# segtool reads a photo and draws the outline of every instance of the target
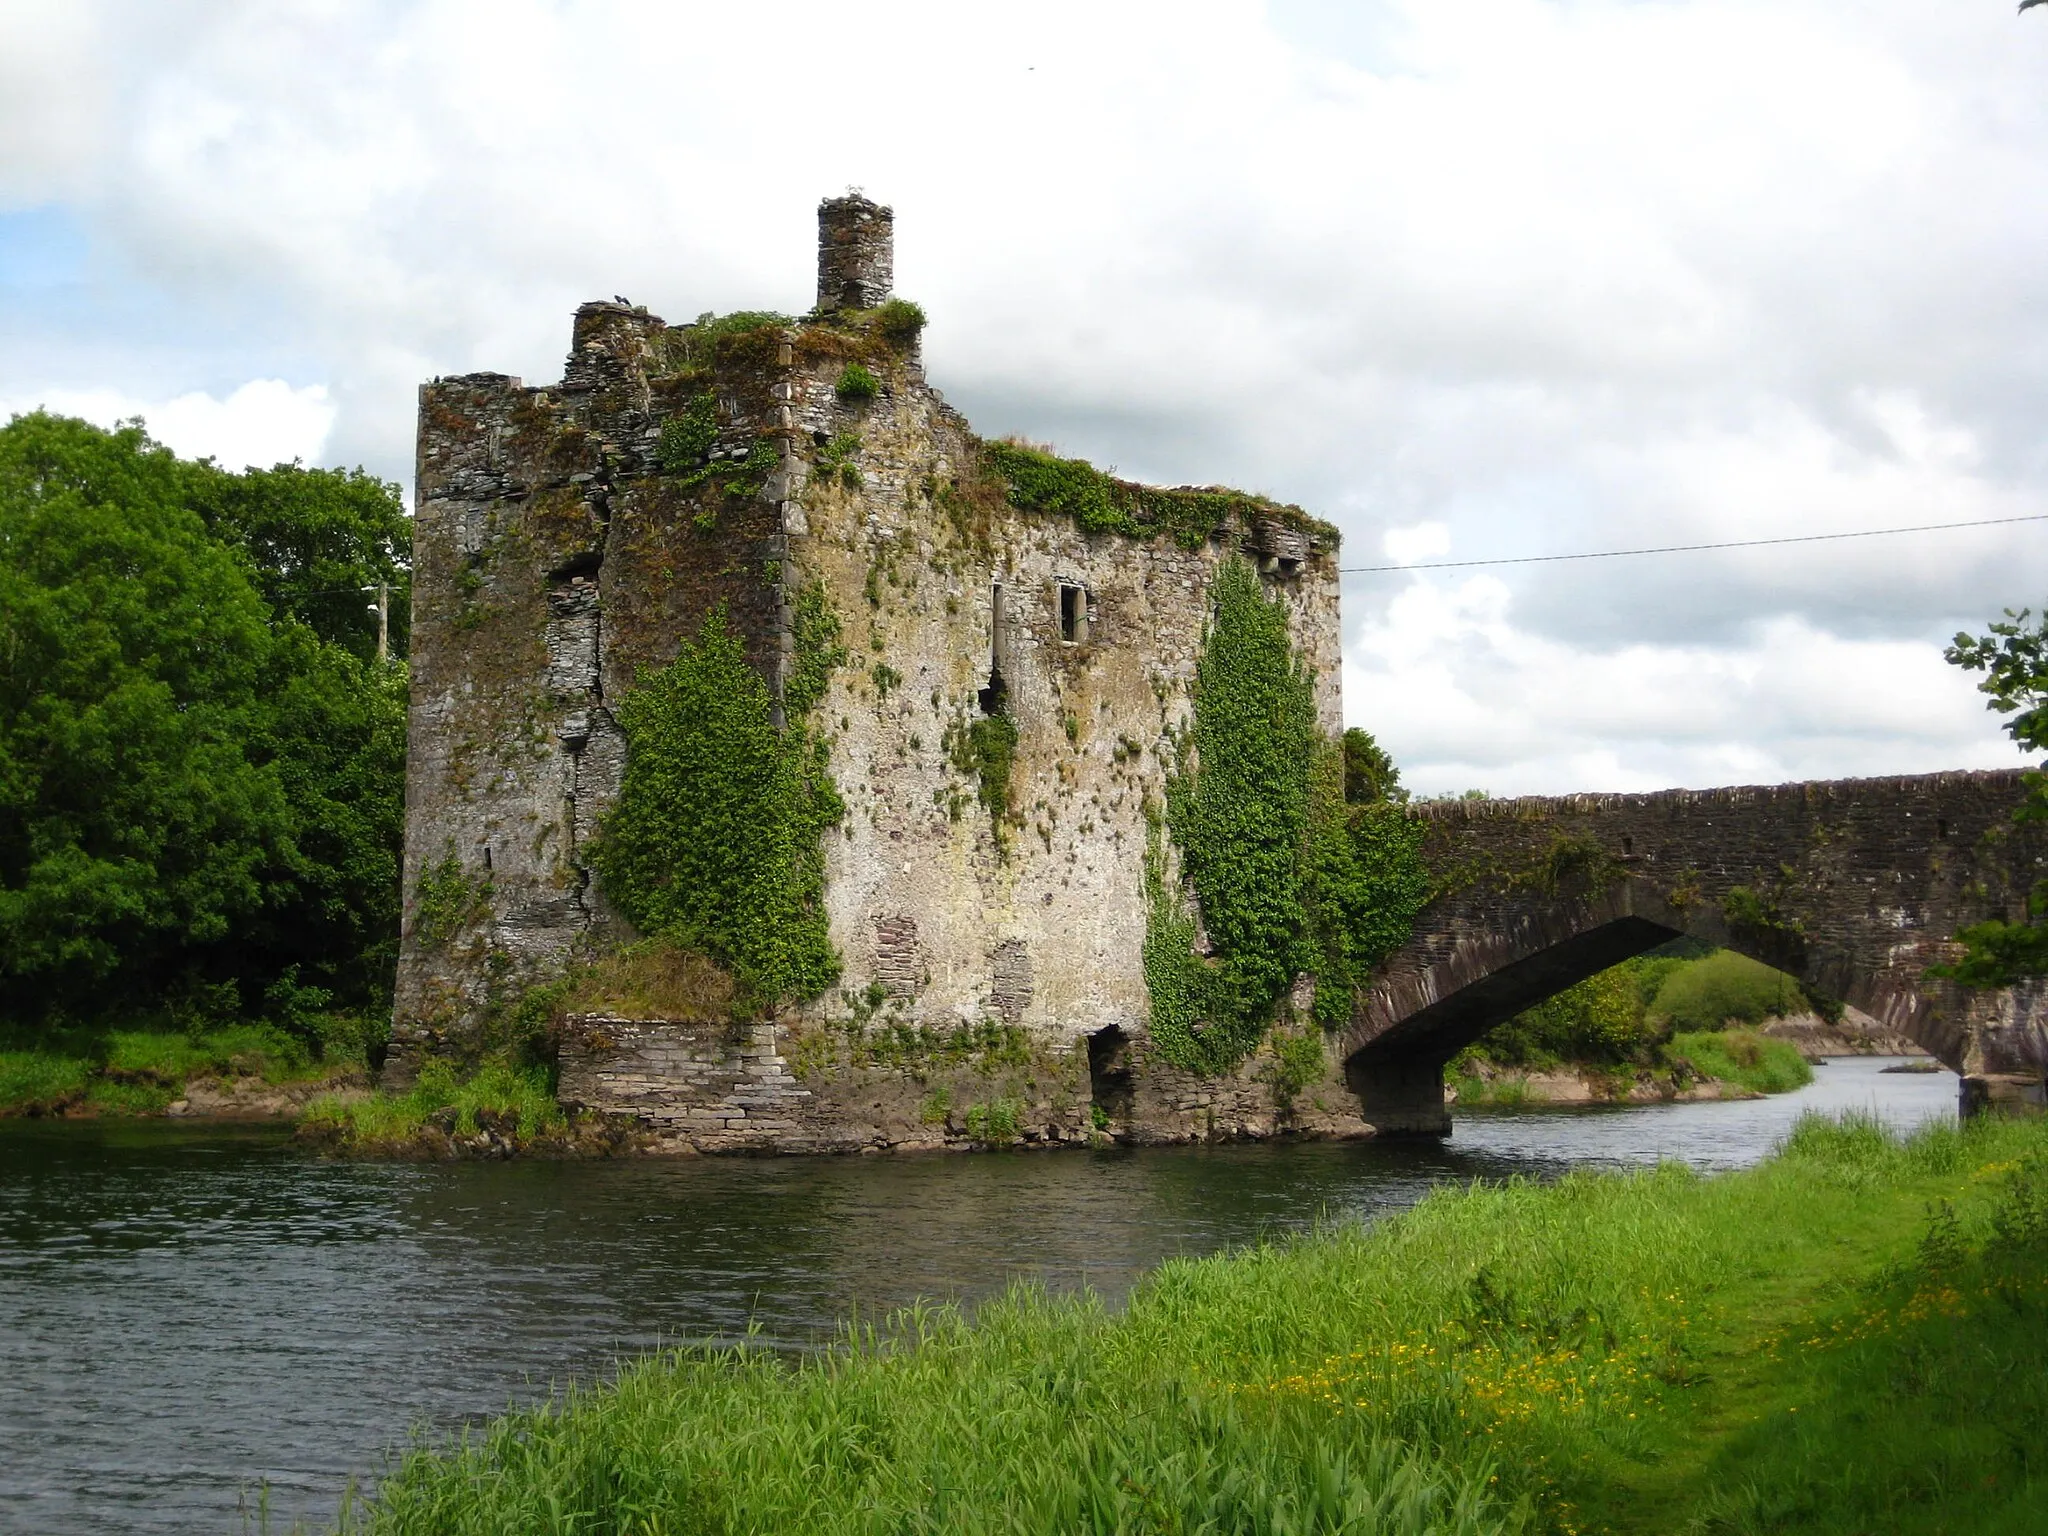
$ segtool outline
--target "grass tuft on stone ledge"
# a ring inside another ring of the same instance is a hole
[[[323,1149],[347,1156],[437,1157],[533,1150],[540,1141],[560,1139],[569,1126],[555,1099],[549,1073],[543,1068],[486,1063],[464,1077],[443,1061],[426,1063],[411,1087],[401,1092],[379,1092],[363,1097],[324,1096],[310,1103],[299,1121],[299,1136]]]

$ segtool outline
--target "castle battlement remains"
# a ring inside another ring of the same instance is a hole
[[[793,688],[844,808],[821,836],[823,913],[840,976],[821,993],[748,1024],[590,1008],[561,1035],[564,1098],[636,1114],[692,1146],[840,1147],[985,1138],[990,1116],[1028,1136],[1082,1136],[1115,1117],[1169,1136],[1271,1126],[1278,1112],[1252,1067],[1222,1084],[1148,1064],[1144,948],[1149,807],[1157,814],[1222,562],[1244,557],[1286,612],[1296,653],[1312,668],[1319,726],[1341,730],[1335,530],[1291,507],[1232,491],[1140,487],[1019,445],[984,442],[925,380],[916,307],[892,301],[893,215],[854,194],[820,205],[817,308],[805,317],[739,316],[675,326],[624,300],[579,307],[562,381],[537,387],[490,372],[433,380],[420,390],[405,921],[394,1024],[395,1067],[484,1044],[532,990],[638,938],[589,856],[628,772],[621,705],[719,616],[787,728]]]

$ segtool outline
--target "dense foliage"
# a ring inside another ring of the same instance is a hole
[[[395,488],[363,475],[286,466],[238,474],[179,460],[132,423],[113,432],[38,412],[0,427],[0,1019],[17,1031],[164,1014],[186,1023],[264,1015],[311,1032],[313,1014],[328,1007],[375,1008],[387,997],[395,949],[404,756],[405,669],[379,661],[371,589],[385,585],[403,646],[409,532]]]
[[[1231,560],[1214,581],[1212,621],[1196,671],[1193,718],[1181,765],[1169,780],[1165,824],[1198,907],[1210,954],[1196,954],[1197,923],[1167,873],[1162,828],[1153,827],[1147,865],[1149,909],[1144,958],[1155,1042],[1169,1059],[1198,1071],[1226,1071],[1255,1049],[1299,974],[1317,973],[1317,1018],[1331,1027],[1349,1017],[1354,989],[1408,933],[1427,893],[1417,826],[1386,800],[1347,804],[1344,749],[1320,736],[1315,717],[1312,677],[1293,654],[1284,606],[1268,599],[1248,562]]]
[[[1460,1056],[1454,1072],[1481,1057],[1502,1066],[1544,1068],[1564,1065],[1653,1067],[1687,1054],[1680,1038],[1699,1038],[1816,1008],[1794,978],[1733,951],[1713,950],[1693,940],[1680,940],[1602,971],[1509,1019]],[[1741,1077],[1695,1059],[1691,1064],[1704,1075]],[[1727,1047],[1715,1045],[1716,1064],[1726,1057]],[[1782,1050],[1797,1062],[1798,1052],[1788,1044]]]
[[[592,851],[592,862],[612,902],[641,931],[699,950],[733,971],[749,1004],[814,998],[837,977],[840,965],[828,938],[823,899],[822,835],[844,809],[827,770],[825,745],[793,710],[784,729],[776,728],[772,694],[717,609],[671,664],[644,676],[616,708],[629,751],[621,792]],[[802,699],[813,699],[836,652],[836,626],[816,603],[800,628],[796,678],[802,681]]]
[[[2040,1121],[1934,1126],[1903,1143],[1872,1121],[1806,1121],[1764,1167],[1710,1179],[1682,1167],[1442,1189],[1408,1212],[1215,1258],[1168,1263],[1118,1307],[1020,1289],[963,1315],[924,1307],[815,1351],[689,1349],[666,1354],[460,1437],[413,1446],[342,1529],[382,1535],[595,1531],[876,1533],[1207,1532],[1222,1536],[1618,1532],[2006,1532],[2037,1531],[2048,1488],[2039,1448],[2048,1410],[2048,1137]]]

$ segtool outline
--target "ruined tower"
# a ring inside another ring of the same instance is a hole
[[[820,314],[873,309],[888,299],[893,289],[893,211],[870,201],[856,191],[843,197],[826,199],[819,206],[818,280],[816,309]]]
[[[1284,609],[1297,653],[1315,671],[1315,714],[1329,732],[1339,730],[1338,582],[1335,533],[1298,509],[1223,489],[1160,490],[1118,480],[1021,445],[983,442],[924,380],[916,306],[892,302],[893,214],[856,193],[820,205],[817,309],[803,318],[756,315],[675,327],[626,302],[587,303],[578,310],[561,382],[532,388],[503,374],[438,378],[421,388],[404,920],[392,1060],[472,1048],[505,1024],[518,997],[636,937],[590,860],[629,763],[619,706],[673,660],[715,613],[777,701],[777,727],[802,727],[825,756],[843,811],[820,841],[823,915],[841,973],[823,995],[788,1000],[735,1045],[730,1020],[624,1019],[568,1030],[562,1041],[566,1097],[629,1110],[706,1145],[847,1145],[962,1134],[963,1094],[1003,1096],[1000,1078],[976,1079],[946,1106],[938,1068],[909,1070],[875,1054],[875,1029],[941,1052],[1001,1044],[1015,1099],[1056,1134],[1086,1134],[1091,1085],[1142,1102],[1151,1082],[1161,1124],[1210,1125],[1252,1112],[1212,1086],[1173,1096],[1172,1074],[1146,1072],[1147,812],[1155,816],[1183,725],[1217,572],[1245,559]],[[838,652],[826,671],[805,674],[802,720],[783,719],[803,645],[804,614],[837,627]]]

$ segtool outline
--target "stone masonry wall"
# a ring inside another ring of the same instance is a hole
[[[828,1152],[961,1150],[977,1145],[1131,1145],[1301,1137],[1347,1139],[1370,1136],[1334,1066],[1324,1079],[1290,1094],[1276,1092],[1269,1050],[1221,1078],[1202,1078],[1155,1059],[1147,1041],[1116,1041],[1108,1048],[958,1050],[904,1048],[884,1032],[853,1046],[843,1032],[805,1027],[793,1019],[738,1027],[726,1022],[649,1021],[583,1014],[569,1019],[561,1038],[559,1094],[567,1106],[635,1120],[652,1131],[658,1149],[689,1152]]]
[[[1958,930],[1991,917],[2022,918],[2030,891],[2048,870],[2048,833],[2012,818],[2026,791],[2017,770],[1694,791],[1447,803],[1416,807],[1428,830],[1424,853],[1443,892],[1422,914],[1411,942],[1388,959],[1343,1042],[1368,1118],[1399,1120],[1404,1100],[1422,1121],[1441,1121],[1440,1064],[1498,1022],[1585,976],[1682,933],[1749,954],[1872,1016],[1886,1032],[1911,1038],[1995,1097],[2004,1078],[2036,1097],[2048,1059],[2048,1012],[2040,985],[1984,992],[1926,976],[1927,966],[1959,956]]]
[[[1191,550],[1168,536],[1084,535],[1069,516],[1019,510],[983,472],[977,439],[925,380],[914,339],[884,339],[871,316],[818,317],[716,338],[618,301],[579,308],[562,383],[537,389],[494,373],[433,381],[421,390],[415,625],[403,935],[391,1071],[401,1079],[424,1052],[469,1050],[521,990],[634,935],[609,908],[583,857],[620,785],[626,748],[611,711],[644,671],[666,664],[716,606],[777,691],[791,657],[792,594],[815,583],[840,621],[848,656],[815,714],[847,812],[826,838],[828,920],[843,984],[775,1027],[840,1043],[837,1073],[870,1085],[847,1031],[858,1021],[930,1033],[1009,1025],[1085,1079],[1088,1039],[1116,1030],[1164,1097],[1137,1114],[1149,1136],[1279,1123],[1261,1078],[1228,1103],[1170,1078],[1144,1041],[1145,804],[1161,802],[1173,734],[1185,725],[1212,580],[1225,559],[1251,557],[1288,613],[1327,731],[1341,729],[1335,534],[1299,514],[1245,497]],[[658,1066],[677,1073],[674,1092],[700,1109],[732,1100],[692,1025],[656,1048],[657,1029],[612,1021],[564,1048],[565,1091],[663,1118]],[[821,303],[870,307],[887,293],[889,213],[861,200],[830,200],[821,211]],[[1008,810],[992,817],[958,748],[988,705],[995,673],[1018,734]],[[713,395],[717,441],[690,474],[663,460],[663,430]],[[833,1140],[821,1116],[870,1113],[812,1083],[799,1141]],[[842,396],[838,385],[854,360],[881,380],[874,399]],[[739,471],[766,443],[775,467],[764,476]]]

